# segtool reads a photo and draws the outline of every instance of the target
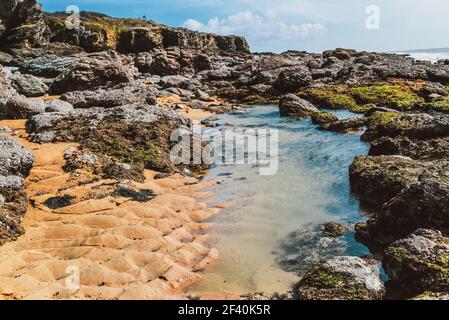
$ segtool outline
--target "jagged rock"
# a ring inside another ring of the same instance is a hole
[[[0,114],[5,112],[4,108],[6,104],[12,96],[17,94],[17,92],[13,89],[10,81],[6,76],[6,75],[2,66],[0,64]]]
[[[421,90],[421,94],[425,96],[429,96],[433,94],[437,94],[441,96],[447,96],[449,93],[447,87],[441,84],[442,83],[436,83],[432,82],[424,85]]]
[[[50,88],[51,94],[60,94],[71,91],[84,90],[90,90],[104,86],[110,86],[134,81],[135,71],[130,65],[132,61],[128,58],[120,55],[112,51],[107,52],[103,52],[91,54],[79,58],[71,65],[59,76],[55,79]]]
[[[360,199],[363,205],[377,207],[379,207],[391,199],[408,186],[417,181],[419,177],[425,175],[429,177],[439,172],[444,173],[442,165],[445,163],[436,166],[431,162],[419,161],[415,161],[410,158],[399,156],[360,156],[355,158],[349,169],[350,173],[350,177],[351,189]]]
[[[304,66],[296,66],[296,67],[288,69],[281,72],[277,80],[274,86],[283,92],[294,92],[303,87],[307,86],[311,84],[313,79],[309,69]]]
[[[160,85],[164,88],[188,88],[191,82],[192,81],[188,78],[178,75],[175,75],[171,76],[165,76],[161,78]]]
[[[46,53],[36,57],[27,58],[20,62],[19,63],[20,70],[25,73],[29,73],[36,76],[47,77],[56,77],[60,75],[64,70],[74,63],[76,59],[76,55],[61,56],[54,54]]]
[[[7,116],[17,119],[26,119],[34,115],[45,112],[46,106],[45,102],[43,100],[35,98],[31,99],[28,99],[22,96],[16,95],[11,97],[5,105],[4,110]]]
[[[398,289],[406,297],[412,297],[425,292],[444,292],[449,290],[449,268],[448,264],[449,256],[449,238],[443,236],[439,231],[420,229],[403,239],[395,242],[385,250],[383,265],[385,270],[389,276],[390,284]]]
[[[31,117],[27,122],[26,126],[29,133],[41,133],[46,130],[53,128],[60,120],[67,116],[67,114],[62,112],[45,112]]]
[[[40,45],[42,43],[46,27],[43,17],[41,5],[34,0],[2,0],[0,7],[0,47],[5,48]]]
[[[13,240],[23,234],[23,229],[20,225],[28,206],[28,198],[25,192],[23,191],[24,179],[29,173],[34,163],[34,157],[32,153],[26,149],[16,140],[8,136],[0,135],[0,203],[0,245],[3,245],[6,241]]]
[[[33,165],[34,161],[34,157],[32,153],[26,149],[18,142],[14,139],[8,136],[0,135],[0,176],[13,175],[18,175],[27,176]]]
[[[16,239],[24,233],[24,229],[20,225],[23,220],[25,214],[28,206],[28,198],[25,192],[21,190],[22,185],[16,187],[4,186],[4,181],[5,177],[0,176],[0,195],[3,199],[4,204],[0,206],[0,245],[2,245],[8,241],[11,241]],[[12,176],[5,178],[11,180]]]
[[[328,222],[330,223],[325,223],[322,227],[322,235],[325,237],[338,237],[342,236],[351,230],[348,226],[347,226],[337,222]]]
[[[312,122],[315,124],[323,124],[338,121],[338,117],[328,112],[319,112],[321,113],[316,113],[312,115]]]
[[[379,157],[358,157],[350,167],[350,178],[352,189],[359,197],[363,205],[377,208],[376,212],[367,222],[356,225],[356,236],[358,240],[373,248],[384,247],[392,242],[405,236],[420,227],[444,230],[449,227],[448,221],[449,211],[449,185],[446,178],[448,161],[444,160],[436,161],[419,161],[399,156],[381,156]]]
[[[372,265],[360,258],[346,256],[332,258],[321,263],[309,270],[297,286],[297,295],[300,300],[380,300],[384,297],[385,291],[384,285],[380,279],[379,272],[376,267]]]
[[[164,26],[156,25],[152,27],[138,27],[130,28],[120,34],[118,49],[123,52],[132,53],[147,52],[157,48],[179,47],[184,49],[205,50],[211,52],[223,51],[226,52],[232,52],[249,53],[249,47],[245,39],[241,37],[231,36],[222,36],[192,31],[187,29],[166,27]]]
[[[368,124],[368,130],[363,134],[362,138],[366,141],[371,141],[383,137],[390,137],[405,136],[414,139],[426,139],[447,136],[449,135],[449,116],[440,114],[428,115],[430,114],[424,114],[412,115],[393,112],[385,112],[381,113],[377,112],[370,117]]]
[[[151,69],[153,62],[153,58],[151,53],[147,52],[143,52],[138,54],[136,58],[134,63],[135,65],[141,73],[150,73],[152,69]]]
[[[346,132],[354,130],[359,130],[365,126],[367,122],[367,118],[361,117],[363,118],[354,118],[329,122],[320,125],[320,129],[329,131],[340,132]]]
[[[407,137],[400,136],[394,138],[388,137],[384,137],[376,140],[371,143],[371,147],[368,155],[376,156],[379,155],[401,155],[415,159],[419,159],[424,160],[429,159],[431,160],[449,158],[449,137],[421,140],[413,140]]]
[[[321,112],[309,102],[296,96],[292,94],[286,94],[280,99],[279,108],[281,116],[297,117],[301,118],[302,117],[306,117]]]
[[[73,105],[74,108],[88,108],[97,107],[110,108],[118,106],[137,103],[141,103],[143,105],[156,103],[156,96],[158,92],[155,88],[144,84],[133,84],[135,83],[107,90],[101,89],[94,91],[73,91],[65,94],[60,97],[61,100],[66,101]]]
[[[22,94],[27,97],[37,97],[42,96],[46,94],[49,88],[43,81],[43,80],[32,75],[26,74],[21,74],[20,72],[16,72],[11,75],[10,80],[11,78],[13,86],[19,94]]]
[[[7,53],[3,52],[0,51],[0,65],[9,65],[14,59],[15,58],[11,55]],[[1,21],[0,23],[1,25]]]
[[[65,101],[59,100],[53,100],[47,101],[47,106],[45,110],[45,112],[51,112],[66,113],[70,113],[74,111],[74,109],[73,105]]]

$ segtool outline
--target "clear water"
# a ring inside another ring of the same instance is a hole
[[[209,173],[207,179],[219,179],[224,181],[213,189],[214,193],[213,200],[216,204],[226,203],[233,204],[211,220],[215,224],[210,233],[210,243],[220,251],[220,259],[210,270],[204,272],[202,281],[190,288],[190,293],[199,294],[225,292],[239,294],[254,292],[287,292],[298,279],[298,274],[280,263],[280,257],[285,260],[297,255],[308,256],[310,248],[299,245],[289,245],[293,233],[294,237],[305,232],[312,227],[328,221],[339,221],[352,224],[364,219],[360,212],[359,203],[350,193],[348,168],[354,157],[368,152],[368,145],[360,141],[360,133],[340,134],[317,130],[310,119],[296,120],[280,117],[277,106],[260,106],[249,109],[245,114],[226,114],[218,116],[218,123],[222,128],[231,127],[254,128],[275,128],[279,130],[279,171],[273,176],[261,176],[257,167],[249,165],[226,165],[214,166]],[[356,242],[352,233],[343,239],[343,254],[360,255],[368,253],[366,248]],[[336,111],[335,114],[341,119],[356,116],[348,111]]]

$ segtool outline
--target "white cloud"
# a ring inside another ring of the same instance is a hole
[[[323,25],[318,23],[290,24],[273,20],[275,15],[269,15],[268,19],[248,11],[231,15],[223,19],[217,17],[210,19],[206,24],[194,19],[188,19],[182,26],[197,31],[213,33],[224,35],[241,35],[246,37],[250,42],[264,40],[281,41],[302,39],[302,40],[314,38],[324,34],[327,30]]]

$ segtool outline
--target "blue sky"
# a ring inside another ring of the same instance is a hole
[[[160,23],[175,26],[184,26],[195,30],[225,34],[236,34],[246,36],[253,51],[269,51],[280,52],[288,49],[320,52],[327,49],[342,47],[373,51],[389,51],[449,47],[449,20],[447,16],[449,9],[449,1],[444,0],[275,0],[126,0],[38,0],[46,11],[64,11],[67,6],[76,5],[82,10],[95,11],[118,17],[140,17],[145,16]]]

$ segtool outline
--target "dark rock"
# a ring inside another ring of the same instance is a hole
[[[29,203],[27,195],[23,190],[24,183],[24,179],[29,173],[34,161],[34,157],[32,153],[27,150],[17,141],[8,136],[0,135],[0,246],[9,241],[14,240],[18,237],[23,234],[24,230],[20,225],[26,212]]]
[[[74,111],[74,109],[73,105],[65,101],[59,100],[50,100],[48,101],[47,102],[47,106],[45,110],[45,112],[68,113],[70,113]]]
[[[11,97],[8,101],[4,107],[4,112],[10,117],[17,119],[26,119],[34,115],[45,112],[46,108],[46,105],[44,101],[36,98],[32,99],[27,99],[22,96],[16,95]]]
[[[44,96],[47,92],[49,88],[43,81],[43,80],[32,75],[26,74],[21,74],[20,72],[12,73],[11,78],[13,86],[19,94],[22,94],[27,97],[35,97]]]
[[[321,263],[309,270],[297,286],[297,295],[300,300],[380,300],[384,297],[385,289],[378,272],[374,266],[357,257],[344,256],[332,258]]]
[[[431,170],[433,166],[432,163],[418,162],[414,161],[410,158],[399,156],[389,156],[367,157],[361,156],[355,158],[349,169],[350,173],[350,177],[351,189],[360,199],[363,205],[371,207],[380,207],[412,183],[418,180],[418,177],[427,171]]]
[[[354,118],[342,120],[339,120],[322,124],[321,124],[319,128],[323,130],[338,132],[346,132],[355,130],[359,130],[364,127],[367,123],[367,119],[363,117],[359,118]]]
[[[356,226],[356,236],[358,240],[373,248],[381,248],[421,227],[442,230],[449,229],[448,218],[449,210],[448,205],[449,185],[446,178],[447,174],[446,168],[448,164],[446,160],[432,161],[419,161],[399,156],[382,156],[378,157],[358,157],[350,167],[350,178],[352,189],[359,197],[363,205],[377,208],[376,213],[365,223],[361,223]]]
[[[148,52],[141,52],[143,53],[139,53],[135,59],[134,63],[135,65],[141,73],[150,73],[152,69],[153,59],[152,54]]]
[[[118,184],[116,187],[116,192],[115,190],[116,195],[127,198],[129,198],[135,201],[142,202],[147,202],[155,198],[156,196],[154,192],[150,190],[146,189],[141,189],[137,190],[131,186],[126,184]]]
[[[69,195],[65,195],[63,196],[51,197],[44,201],[43,204],[47,207],[54,210],[72,205],[74,203],[73,200],[75,197]]]
[[[389,276],[391,286],[397,287],[406,299],[427,292],[444,292],[449,290],[449,268],[448,264],[449,256],[449,238],[443,236],[441,232],[430,230],[420,229],[410,235],[404,239],[394,242],[390,247],[386,249],[383,261],[384,268]]]
[[[49,53],[44,53],[36,57],[27,58],[20,62],[19,63],[20,70],[24,73],[28,73],[32,74],[36,76],[47,77],[56,77],[60,75],[64,70],[74,63],[76,59],[76,55],[64,56],[60,56],[55,54]]]
[[[414,159],[427,160],[431,160],[449,158],[449,137],[440,138],[421,140],[413,140],[407,137],[400,136],[394,138],[388,137],[384,137],[376,140],[371,143],[371,147],[368,155],[376,156],[379,155],[402,155]]]
[[[347,226],[337,222],[328,222],[330,223],[325,223],[322,227],[322,235],[325,237],[340,237],[350,231],[350,228]]]
[[[34,157],[32,153],[26,149],[18,142],[14,139],[8,136],[0,135],[0,176],[15,175],[20,175],[24,177],[28,175],[33,165],[34,161]]]
[[[6,76],[5,72],[2,66],[0,64],[0,114],[5,112],[4,107],[5,109],[5,106],[9,100],[13,95],[17,95],[17,92],[13,89],[10,81]]]
[[[110,108],[130,104],[143,104],[141,105],[154,104],[156,101],[156,96],[158,92],[155,88],[144,84],[133,84],[126,85],[108,90],[100,89],[93,91],[73,91],[62,95],[60,99],[73,105],[74,108],[90,108],[95,107]]]
[[[309,102],[296,96],[292,94],[286,94],[280,98],[279,108],[281,116],[298,117],[298,118],[310,116],[320,112],[318,109]]]
[[[312,82],[312,76],[309,69],[304,66],[299,66],[282,71],[276,81],[275,86],[277,88],[283,92],[294,92],[303,87],[310,85]]]
[[[71,65],[59,76],[55,79],[50,88],[51,94],[62,94],[66,92],[80,90],[80,91],[98,88],[104,86],[110,86],[134,81],[135,71],[130,65],[132,61],[128,57],[121,56],[114,52],[110,51],[91,54],[87,56],[79,58]]]
[[[338,121],[338,117],[328,112],[319,112],[321,113],[316,113],[312,115],[312,122],[315,124],[323,124]]]
[[[393,112],[384,112],[382,113],[374,113],[370,118],[368,125],[368,130],[363,134],[362,138],[366,141],[372,141],[382,137],[389,137],[406,136],[412,139],[426,139],[447,136],[449,135],[449,116],[440,114],[428,115],[430,114],[424,114],[412,115]]]
[[[40,45],[43,42],[44,34],[46,30],[46,26],[43,17],[41,5],[34,0],[2,0],[0,7],[0,47],[5,48]]]

